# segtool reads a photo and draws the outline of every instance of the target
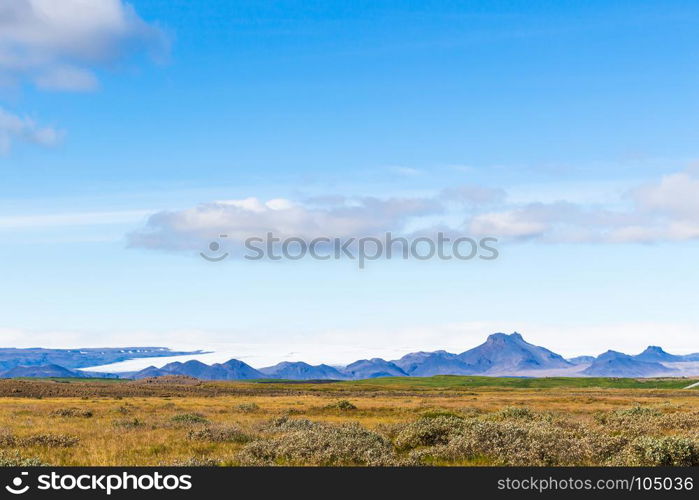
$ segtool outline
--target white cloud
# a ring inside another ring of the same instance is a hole
[[[119,0],[5,0],[0,3],[0,85],[20,85],[28,82],[43,90],[72,91],[85,91],[95,89],[98,85],[95,69],[115,62],[135,50],[146,48],[161,50],[165,45],[165,37],[159,29],[143,21],[129,4]],[[19,117],[0,108],[0,152],[7,152],[16,140],[47,146],[57,144],[62,134],[54,128],[38,126],[31,119]]]
[[[699,180],[686,171],[665,176],[658,180],[627,192],[627,209],[612,209],[595,205],[589,206],[561,201],[544,203],[532,202],[474,215],[466,223],[473,234],[492,235],[515,239],[537,239],[550,242],[633,243],[650,243],[699,239]]]
[[[79,68],[67,66],[56,66],[56,67],[48,69],[34,78],[34,82],[38,88],[49,90],[62,90],[75,91],[92,90],[98,86],[98,81],[95,75],[91,72],[87,70]]]
[[[241,242],[252,236],[263,236],[269,231],[279,238],[298,237],[308,240],[318,237],[344,238],[379,235],[388,231],[399,231],[409,218],[439,212],[443,207],[433,199],[409,198],[394,198],[385,200],[367,197],[335,205],[311,208],[286,199],[275,199],[264,202],[256,198],[205,203],[191,209],[156,213],[149,218],[146,227],[129,235],[130,245],[138,247],[172,250],[199,250],[219,234],[226,234],[233,241]]]
[[[0,4],[0,74],[5,82],[21,83],[26,80],[44,89],[84,91],[97,87],[97,79],[93,72],[95,67],[114,62],[134,49],[146,47],[151,48],[163,47],[163,33],[155,27],[144,22],[130,5],[120,0],[10,0]]]
[[[256,198],[210,202],[186,210],[158,212],[150,217],[146,226],[129,235],[130,246],[170,250],[200,250],[220,234],[227,234],[233,241],[240,242],[251,236],[263,236],[269,232],[280,238],[299,237],[308,240],[319,237],[344,238],[380,235],[389,231],[397,235],[434,235],[438,230],[453,235],[497,237],[506,241],[532,240],[550,243],[634,243],[675,242],[699,239],[699,180],[687,171],[666,176],[635,189],[630,189],[607,205],[575,203],[569,201],[510,203],[504,190],[475,186],[452,187],[439,191],[436,195],[413,198],[349,198],[328,196],[297,202],[286,199],[275,199],[265,202]]]
[[[0,153],[5,153],[9,151],[13,142],[18,141],[33,143],[43,146],[52,146],[58,143],[63,133],[52,127],[39,126],[30,118],[18,116],[0,108]]]

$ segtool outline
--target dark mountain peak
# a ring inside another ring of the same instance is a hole
[[[84,377],[84,374],[78,371],[72,371],[55,364],[45,364],[47,365],[31,366],[16,366],[11,369],[0,374],[0,378],[31,377],[43,378],[58,377],[69,378],[78,377],[76,378]]]
[[[233,358],[223,363],[221,363],[221,366],[232,368],[250,367],[247,364],[239,360]]]
[[[592,376],[619,377],[645,377],[663,375],[676,371],[656,361],[648,361],[640,360],[635,357],[613,350],[610,350],[597,357],[593,363],[581,373]]]
[[[590,363],[594,362],[596,358],[594,356],[582,355],[581,356],[577,356],[572,358],[568,358],[567,361],[575,365]]]
[[[194,377],[205,380],[229,380],[262,378],[263,374],[246,364],[238,360],[232,359],[222,364],[218,364],[208,365],[202,362],[195,360],[191,360],[184,363],[178,362],[171,362],[159,369],[151,366],[134,374],[134,378],[156,377],[170,375],[180,375]]]
[[[526,370],[555,369],[568,367],[572,365],[557,354],[544,348],[526,342],[518,331],[511,334],[497,333],[489,335],[485,343],[458,355],[459,360],[471,366],[471,373],[496,374],[511,374]]]
[[[343,371],[347,376],[354,378],[372,378],[392,376],[405,376],[407,375],[399,366],[392,362],[387,361],[381,358],[373,358],[368,360],[366,359],[356,361],[345,367]]]
[[[612,350],[607,350],[607,351],[599,355],[597,358],[598,361],[604,361],[614,359],[629,359],[632,357],[622,352]]]
[[[497,344],[519,343],[522,342],[526,343],[523,338],[522,335],[517,332],[513,332],[512,334],[508,334],[499,332],[491,334],[487,338],[486,343]]]
[[[277,368],[284,368],[294,366],[305,366],[310,367],[311,365],[307,363],[300,361],[293,362],[287,361],[283,361],[274,366]]]
[[[684,356],[673,355],[666,352],[659,346],[655,346],[651,345],[646,348],[643,352],[637,355],[633,356],[635,359],[643,361],[668,362],[677,362],[685,360]]]
[[[298,361],[294,362],[285,361],[273,366],[258,369],[258,371],[269,377],[274,378],[297,380],[309,380],[313,379],[320,380],[338,380],[348,378],[336,368],[324,364],[313,366],[307,363]]]
[[[207,366],[206,364],[200,361],[196,360],[190,360],[183,363],[181,363],[185,366],[196,366],[200,367]]]

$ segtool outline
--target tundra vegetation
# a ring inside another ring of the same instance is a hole
[[[542,380],[490,379],[479,377],[435,377],[428,379],[392,379],[318,384],[308,383],[206,382],[180,377],[134,381],[88,380],[0,380],[0,465],[209,465],[232,466],[263,465],[351,466],[436,465],[620,465],[677,466],[699,465],[699,389],[682,389],[693,381],[673,379],[548,379]]]

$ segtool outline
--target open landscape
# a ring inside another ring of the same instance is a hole
[[[433,496],[445,491],[508,499],[661,495],[696,496],[699,486],[699,49],[699,0],[595,1],[298,1],[0,0],[0,493],[98,498],[216,498],[251,491],[266,496],[332,497],[336,491],[359,498]]]
[[[453,376],[387,378],[347,382],[296,382],[270,380],[213,382],[175,376],[136,380],[94,379],[9,379],[0,381],[0,462],[5,465],[305,465],[309,466],[480,465],[699,465],[699,389],[687,388],[694,380],[683,378],[632,379],[592,378],[500,378]]]

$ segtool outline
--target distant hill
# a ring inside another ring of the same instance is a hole
[[[596,357],[592,356],[582,355],[584,356],[579,356],[567,359],[568,362],[573,364],[575,365],[588,364],[594,362],[595,358]]]
[[[414,352],[392,361],[376,358],[358,360],[342,368],[324,364],[313,365],[300,361],[279,363],[275,365],[257,369],[237,359],[209,365],[197,360],[169,363],[160,368],[150,366],[137,372],[122,373],[122,377],[139,379],[169,376],[190,377],[203,380],[250,380],[268,378],[291,380],[353,380],[386,377],[428,377],[438,375],[458,375],[534,377],[639,377],[699,375],[699,354],[675,355],[668,353],[659,346],[650,346],[641,353],[633,356],[614,351],[608,351],[598,357],[578,356],[567,360],[557,353],[525,341],[521,334],[515,332],[511,334],[497,333],[489,335],[484,343],[459,354],[451,353],[443,350]],[[74,366],[82,366],[142,357],[160,357],[190,353],[171,351],[164,348],[133,348],[77,349],[64,350],[48,349],[0,349],[0,377],[111,377],[115,375],[74,370]],[[71,365],[41,360],[65,358]]]
[[[259,369],[258,371],[270,378],[276,378],[290,380],[341,380],[349,377],[338,370],[328,365],[323,364],[315,366],[302,362],[282,362],[276,365]]]
[[[633,358],[640,361],[653,362],[682,362],[686,357],[679,355],[673,355],[668,353],[658,346],[648,346],[643,352],[637,355],[633,356]]]
[[[461,375],[467,375],[474,374],[474,368],[461,360],[458,355],[441,350],[433,352],[422,352],[410,353],[395,361],[393,363],[399,367],[406,373],[411,376],[430,376],[442,374]]]
[[[162,347],[122,347],[120,348],[87,348],[65,349],[28,348],[24,349],[12,348],[0,348],[0,372],[5,371],[17,366],[37,366],[54,364],[68,369],[79,368],[108,364],[129,360],[143,358],[173,356],[191,354],[200,354],[204,351],[175,351]]]
[[[345,367],[342,372],[351,378],[358,379],[366,379],[384,377],[403,376],[407,376],[407,373],[394,363],[378,358],[374,358],[367,360],[360,360],[350,364]]]
[[[40,377],[43,378],[57,377],[66,378],[84,377],[83,373],[69,370],[61,366],[53,364],[47,364],[49,365],[33,366],[16,366],[7,371],[0,373],[0,378]]]
[[[594,362],[581,373],[588,376],[615,377],[643,377],[667,375],[671,374],[676,371],[657,362],[640,361],[631,356],[615,351],[610,350],[596,358]]]
[[[462,353],[457,358],[473,368],[473,373],[498,375],[503,374],[513,374],[519,371],[568,368],[572,365],[561,356],[547,349],[526,342],[519,333],[515,332],[511,334],[496,333],[489,336],[485,343]]]
[[[198,361],[177,362],[169,363],[159,369],[155,367],[151,366],[132,375],[132,377],[137,379],[170,375],[180,375],[193,377],[205,380],[239,380],[265,378],[265,375],[243,362],[235,359],[232,359],[224,363],[219,363],[208,365]]]

